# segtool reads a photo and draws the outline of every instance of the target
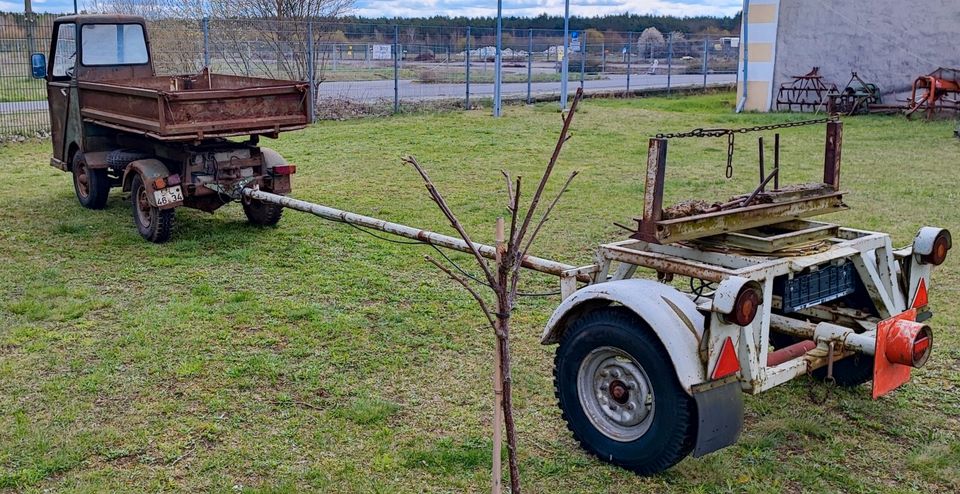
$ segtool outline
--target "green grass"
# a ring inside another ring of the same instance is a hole
[[[3,76],[0,80],[0,102],[16,102],[41,100],[46,98],[45,81],[34,79],[30,77]],[[26,63],[23,67],[24,72],[29,71],[30,66]]]
[[[32,141],[0,149],[0,490],[32,492],[208,492],[482,492],[488,490],[492,336],[470,297],[422,260],[428,249],[382,242],[348,227],[289,211],[278,228],[250,228],[236,204],[212,214],[179,210],[174,240],[162,246],[144,243],[133,228],[128,204],[115,192],[105,211],[79,208],[67,175],[48,167],[50,141]],[[661,476],[641,478],[584,455],[566,430],[554,400],[551,375],[553,348],[540,346],[537,337],[558,299],[523,299],[516,313],[514,382],[523,480],[529,492],[713,493],[718,492],[955,492],[960,489],[960,308],[960,264],[955,253],[934,275],[932,293],[936,341],[933,359],[907,385],[877,402],[870,400],[868,387],[837,391],[824,405],[811,404],[804,378],[746,400],[746,427],[739,444],[701,459],[689,458]],[[500,120],[479,111],[326,122],[268,143],[298,165],[294,196],[403,223],[450,232],[412,170],[399,164],[402,155],[417,155],[478,240],[489,240],[503,203],[501,168],[525,176],[527,197],[554,144],[559,122],[555,104],[508,107]],[[534,249],[538,255],[586,265],[597,243],[624,238],[613,222],[627,223],[640,212],[647,137],[655,133],[703,127],[746,126],[805,118],[791,115],[733,115],[731,93],[680,99],[585,100],[557,170],[558,182],[573,169],[582,171]],[[848,118],[844,133],[843,181],[852,210],[829,217],[848,226],[889,231],[897,244],[907,244],[920,225],[960,225],[960,182],[952,167],[960,149],[949,122],[929,123],[882,117]],[[755,138],[738,135],[735,179],[724,180],[725,142],[705,140],[672,141],[667,203],[690,197],[721,199],[749,189],[755,181]],[[818,178],[823,148],[822,126],[783,130],[785,181],[808,181]],[[524,291],[555,290],[555,279],[528,274]]]

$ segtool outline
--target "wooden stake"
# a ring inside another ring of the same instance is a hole
[[[499,333],[503,329],[498,327],[495,336],[494,369],[493,378],[494,400],[493,412],[492,479],[491,490],[492,494],[500,494],[502,490],[501,458],[502,440],[502,424],[503,420],[502,403],[503,399],[502,374],[502,359]],[[495,260],[498,273],[506,250],[503,218],[498,218],[496,222],[495,239],[496,254]],[[499,326],[499,319],[496,325]]]

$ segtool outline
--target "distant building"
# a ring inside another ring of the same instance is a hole
[[[742,37],[738,93],[745,110],[768,111],[775,108],[776,94],[781,84],[792,80],[793,76],[805,74],[817,65],[826,82],[835,83],[840,89],[850,78],[851,71],[856,71],[864,80],[878,84],[883,94],[903,93],[917,76],[929,73],[941,66],[960,67],[960,51],[954,47],[960,23],[960,0],[929,0],[917,3],[898,0],[878,0],[868,3],[821,0],[746,0],[747,14],[741,32]],[[746,84],[744,84],[744,63],[746,63]]]

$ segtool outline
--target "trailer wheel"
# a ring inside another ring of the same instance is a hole
[[[139,174],[133,177],[131,185],[131,200],[133,219],[138,231],[143,238],[154,243],[163,243],[170,239],[173,226],[175,210],[171,208],[162,210],[150,204],[147,195],[147,191]]]
[[[241,202],[244,212],[249,222],[255,225],[262,226],[274,226],[281,220],[283,207],[273,204],[265,203],[256,199],[249,199],[244,197]]]
[[[96,210],[105,208],[109,194],[110,182],[106,169],[90,169],[87,164],[82,152],[78,151],[74,155],[71,169],[76,196],[80,204],[86,208]]]
[[[585,450],[606,461],[644,475],[651,475],[667,469],[679,462],[692,451],[696,428],[696,411],[694,402],[678,382],[673,365],[661,343],[642,319],[626,309],[615,308],[595,311],[577,320],[564,334],[555,356],[555,391],[563,416],[575,438]]]

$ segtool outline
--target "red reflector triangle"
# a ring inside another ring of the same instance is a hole
[[[716,380],[736,373],[740,368],[739,363],[731,337],[727,337],[724,342],[715,368],[712,375],[711,379]]]
[[[913,303],[911,307],[916,308],[924,307],[928,305],[928,298],[927,289],[924,278],[921,278],[919,283]]]

